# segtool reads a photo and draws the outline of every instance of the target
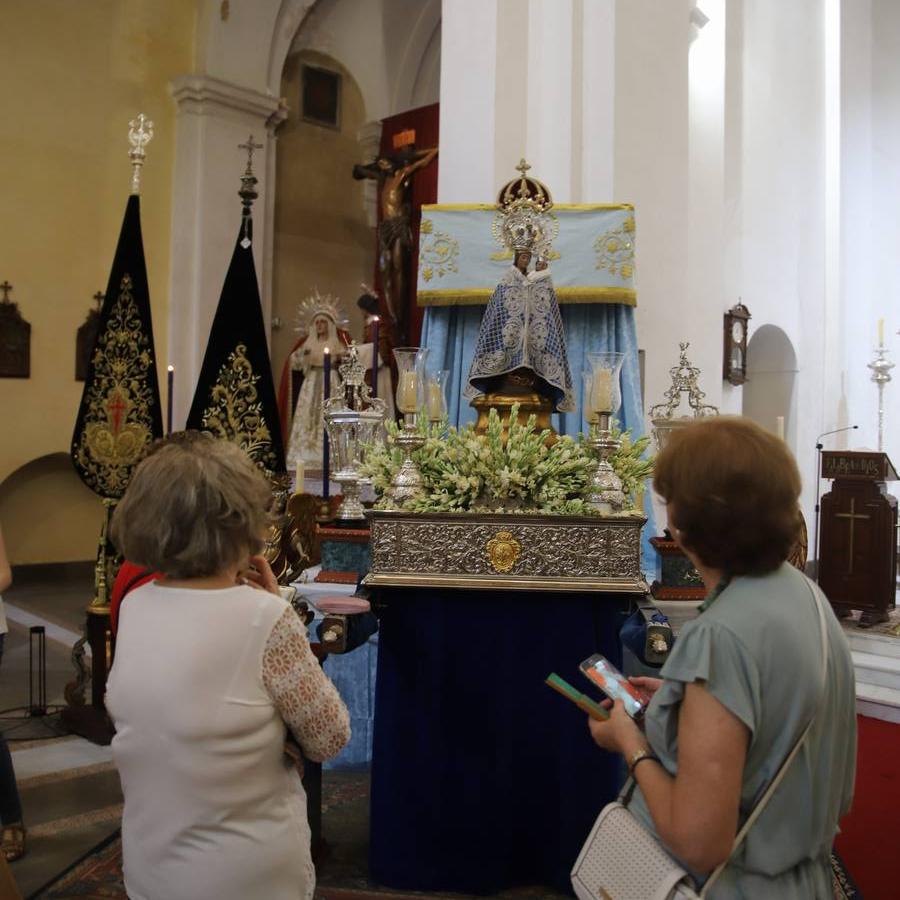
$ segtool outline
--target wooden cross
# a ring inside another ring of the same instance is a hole
[[[247,171],[249,174],[252,170],[252,158],[254,150],[258,149],[262,149],[263,145],[254,142],[254,136],[251,134],[248,139],[247,143],[238,145],[239,149],[247,150],[248,154]]]
[[[870,515],[858,514],[855,513],[855,498],[850,497],[850,513],[836,513],[834,518],[845,518],[849,519],[850,530],[849,539],[849,555],[848,570],[847,574],[853,574],[854,550],[855,520],[860,519],[870,519]]]
[[[0,286],[0,290],[2,290],[4,295],[2,299],[2,303],[9,303],[9,293],[13,287],[8,281],[9,280],[4,280]]]
[[[92,299],[96,300],[97,308],[98,313],[101,309],[105,296],[102,292],[99,291],[94,294]]]

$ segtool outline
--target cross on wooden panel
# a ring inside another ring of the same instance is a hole
[[[868,514],[855,514],[855,498],[850,497],[850,513],[836,513],[834,518],[843,519],[848,519],[850,528],[849,537],[848,570],[847,574],[853,574],[854,554],[855,520],[867,520],[871,518]]]

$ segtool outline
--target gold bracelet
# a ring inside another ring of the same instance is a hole
[[[629,774],[633,776],[636,766],[642,761],[648,759],[659,762],[658,757],[650,750],[645,748],[641,748],[634,753],[628,760],[628,766]]]

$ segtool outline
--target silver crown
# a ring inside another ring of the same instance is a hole
[[[498,242],[514,252],[525,251],[533,252],[538,246],[547,248],[558,233],[559,226],[558,221],[549,211],[554,204],[548,188],[537,179],[526,175],[530,167],[523,158],[516,168],[522,174],[503,185],[497,197],[497,213],[492,226],[493,235]]]

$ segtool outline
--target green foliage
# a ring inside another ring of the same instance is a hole
[[[518,405],[511,410],[508,438],[503,442],[503,424],[495,409],[490,409],[487,433],[479,436],[471,424],[457,430],[444,422],[430,425],[424,416],[419,417],[418,431],[424,438],[424,445],[411,454],[425,482],[425,494],[404,507],[417,512],[506,512],[581,515],[594,514],[585,504],[583,498],[595,459],[587,444],[564,435],[549,448],[546,444],[549,430],[537,431],[535,415],[530,416],[524,424],[520,422]],[[361,473],[371,479],[379,500],[376,506],[385,507],[384,495],[404,458],[395,441],[399,428],[393,421],[386,424],[388,440],[369,448]],[[631,443],[629,434],[616,431],[616,436],[622,436],[622,447],[610,460],[622,480],[627,497],[643,488],[643,480],[652,470],[652,461],[640,458],[648,444],[647,438]]]

